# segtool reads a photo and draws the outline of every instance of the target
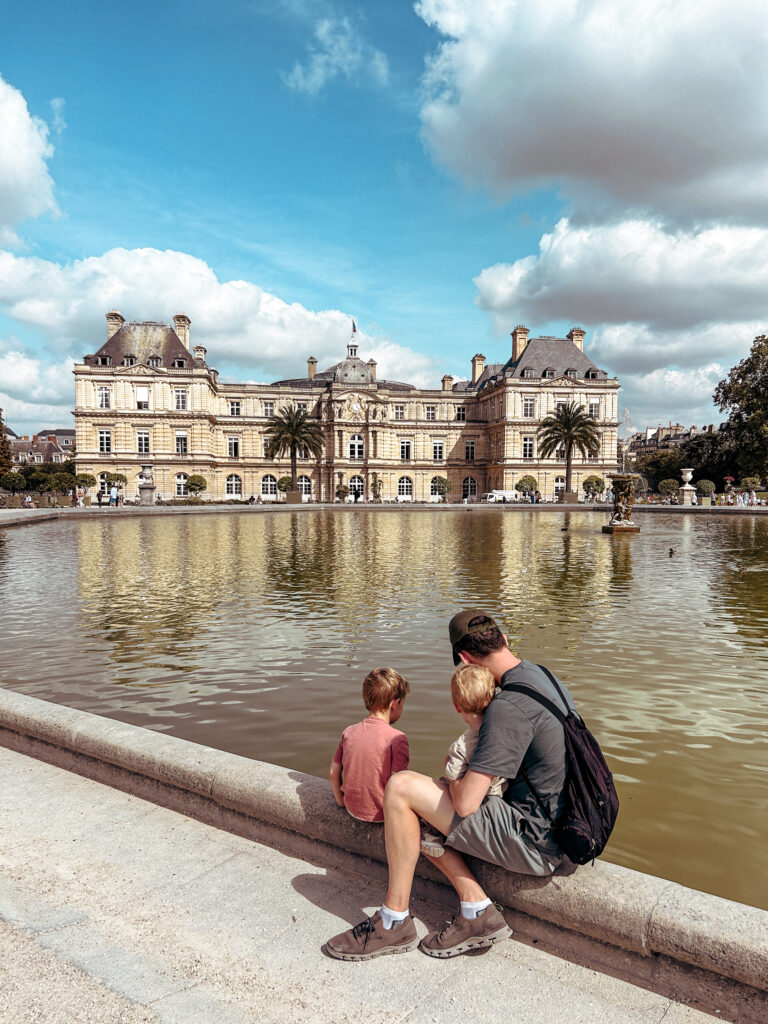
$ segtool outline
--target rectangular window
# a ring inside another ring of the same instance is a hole
[[[42,454],[40,453],[35,453],[34,458],[35,463],[42,463],[43,459]]]
[[[227,438],[228,448],[228,458],[239,458],[240,454],[240,440],[238,436],[231,436]]]
[[[111,453],[111,430],[99,430],[99,452],[103,454],[107,454]]]
[[[475,461],[475,439],[470,439],[465,441],[465,461]]]
[[[466,406],[456,406],[456,421],[466,421]]]
[[[588,459],[591,460],[595,460],[599,458],[599,448],[598,446],[598,450],[593,452],[589,452],[588,455]]]
[[[522,438],[523,450],[523,459],[533,459],[534,455],[534,438],[531,436],[526,436]]]
[[[149,410],[149,386],[136,386],[136,394],[137,410]]]
[[[402,461],[407,461],[411,459],[411,440],[401,440],[400,445],[400,456]]]
[[[308,410],[308,404],[305,402],[297,402],[296,407],[297,407],[297,411],[302,413],[307,414]]]
[[[405,407],[402,405],[394,405],[394,419],[402,421],[405,417]]]
[[[263,454],[265,459],[269,457],[268,451],[270,440],[269,438],[263,438]]]
[[[589,405],[589,416],[595,419],[599,419],[600,415],[600,402],[591,402]]]
[[[441,441],[433,441],[433,461],[442,461],[444,458],[444,443]]]
[[[535,397],[523,397],[523,418],[535,418]]]
[[[98,386],[98,408],[103,409],[107,409],[111,407],[111,388],[108,386]]]
[[[305,445],[300,445],[297,449],[297,457],[304,460],[309,459],[310,455],[308,447]]]
[[[148,430],[139,430],[137,433],[137,454],[149,454],[150,448],[150,436]]]
[[[229,402],[229,416],[241,416],[241,402],[238,400],[233,400]]]
[[[188,454],[188,440],[186,432],[176,432],[175,437],[175,453],[178,455],[184,455]]]
[[[564,399],[558,399],[556,402],[556,412],[566,408],[568,402]]]
[[[425,419],[428,421],[436,421],[436,406],[432,405],[425,405]]]
[[[270,401],[266,401],[263,403],[264,407],[264,416],[269,417],[274,416],[275,410],[274,402]]]
[[[176,388],[174,391],[174,407],[176,411],[185,411],[187,408],[187,390],[183,388]]]
[[[565,447],[561,445],[561,446],[556,449],[555,453],[555,457],[557,460],[564,461],[566,457],[566,452]]]

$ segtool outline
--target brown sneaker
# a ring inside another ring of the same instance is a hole
[[[331,957],[342,960],[355,961],[367,960],[382,955],[404,953],[415,949],[418,943],[418,938],[414,922],[410,915],[401,922],[396,922],[390,930],[383,928],[380,912],[378,911],[373,915],[352,928],[335,936],[326,943],[326,950]]]
[[[453,957],[473,949],[490,946],[509,937],[513,932],[506,923],[498,904],[492,904],[485,909],[479,912],[476,918],[469,919],[462,916],[460,912],[455,915],[442,930],[428,935],[421,941],[419,948],[429,956],[441,958]]]

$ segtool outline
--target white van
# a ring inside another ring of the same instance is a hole
[[[487,503],[516,502],[520,501],[521,497],[520,492],[516,490],[494,490],[481,495],[481,501]]]

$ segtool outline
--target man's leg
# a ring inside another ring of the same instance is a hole
[[[408,909],[413,878],[420,851],[419,817],[423,818],[446,836],[450,830],[455,811],[450,794],[445,784],[411,771],[404,771],[392,776],[387,785],[384,802],[386,848],[389,866],[389,885],[384,904],[392,910],[401,912]],[[461,855],[447,848],[440,859],[431,859],[451,881],[462,901],[479,901],[485,899],[485,894],[467,867]]]

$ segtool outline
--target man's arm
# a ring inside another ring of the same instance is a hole
[[[466,817],[477,811],[488,792],[494,776],[468,769],[465,774],[460,780],[450,783],[450,790],[455,810],[459,816]]]
[[[329,772],[329,779],[338,806],[345,807],[344,797],[341,789],[342,771],[342,766],[340,762],[333,760],[330,765]]]

